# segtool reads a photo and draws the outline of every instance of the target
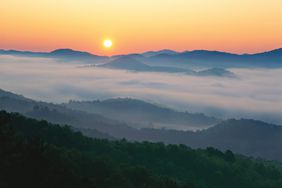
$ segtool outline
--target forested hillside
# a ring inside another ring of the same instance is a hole
[[[230,151],[222,152],[216,149],[212,148],[194,150],[183,145],[165,145],[161,143],[151,143],[147,142],[139,143],[132,143],[125,140],[115,141],[100,140],[88,138],[77,132],[73,132],[68,126],[62,126],[51,124],[45,121],[39,121],[26,118],[18,114],[11,114],[1,111],[0,116],[0,187],[95,187],[108,188],[106,187],[139,188],[156,187],[163,188],[167,187],[171,188],[175,187],[224,188],[245,188],[275,187],[280,188],[282,185],[282,176],[280,170],[276,167],[243,156],[235,155]]]
[[[64,106],[71,109],[84,111],[89,113],[93,113],[103,115],[115,120],[125,122],[138,128],[159,127],[165,127],[169,129],[177,129],[179,127],[190,130],[195,129],[207,128],[212,126],[218,123],[223,120],[212,117],[206,116],[205,114],[197,113],[182,112],[178,111],[155,104],[149,103],[141,100],[126,98],[117,98],[113,99],[104,100],[88,101],[69,101],[69,103],[65,103]]]
[[[193,126],[202,127],[201,124],[215,123],[220,120],[214,118],[210,118],[202,114],[192,114],[184,112],[179,112],[134,99],[112,99],[103,101],[81,102],[77,102],[73,101],[67,104],[62,105],[36,101],[0,89],[0,110],[4,110],[10,112],[18,112],[28,117],[46,121],[57,124],[66,124],[81,132],[85,135],[93,138],[120,139],[125,138],[131,141],[138,141],[163,142],[167,144],[184,144],[193,148],[205,148],[211,146],[224,151],[228,149],[236,153],[265,159],[282,161],[282,153],[280,149],[282,146],[282,126],[267,123],[250,119],[241,119],[237,120],[233,119],[222,121],[207,129],[199,131],[186,131],[173,129],[183,123],[185,128]],[[172,124],[166,129],[154,127],[154,123],[150,124],[148,122],[157,122],[161,124]],[[143,125],[147,124],[145,128],[136,128],[136,122]]]

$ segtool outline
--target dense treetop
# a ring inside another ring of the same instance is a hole
[[[243,156],[235,155],[230,151],[222,152],[214,148],[201,149],[195,150],[183,145],[165,145],[161,143],[151,143],[147,142],[139,143],[133,143],[125,140],[113,141],[94,139],[83,136],[80,132],[75,132],[68,126],[62,126],[51,124],[45,121],[39,121],[26,118],[18,114],[12,114],[0,111],[0,187],[101,187],[105,188],[110,187],[138,187],[158,187],[163,188],[167,187],[232,188],[239,188],[282,187],[282,176],[279,168],[268,164],[262,161],[257,161]]]

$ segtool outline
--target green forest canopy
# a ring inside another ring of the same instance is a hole
[[[190,188],[194,187],[203,188],[263,188],[282,188],[282,175],[279,168],[250,158],[234,154],[230,151],[222,152],[214,148],[200,149],[195,150],[183,145],[165,145],[162,143],[151,143],[147,142],[139,143],[132,143],[125,140],[113,141],[93,139],[83,136],[81,133],[72,131],[71,127],[51,124],[45,121],[39,121],[25,117],[15,113],[7,113],[1,110],[0,115],[0,187],[6,188],[7,187],[66,187],[131,188],[173,188],[183,187]]]

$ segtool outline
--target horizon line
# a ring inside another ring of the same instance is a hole
[[[71,48],[56,48],[52,50],[48,51],[42,51],[24,50],[10,49],[0,48],[0,51],[12,51],[21,52],[40,53],[51,53],[58,50],[69,50],[78,52],[82,52],[97,56],[106,57],[110,57],[126,55],[141,54],[143,54],[149,52],[158,52],[167,50],[170,51],[171,51],[182,54],[180,53],[199,51],[218,52],[219,52],[231,54],[238,55],[252,55],[264,53],[271,52],[273,51],[282,49],[282,47],[278,47],[280,48],[273,48],[269,50],[262,51],[254,53],[235,53],[227,51],[215,50],[200,49],[186,50],[180,51],[174,50],[167,48],[165,48],[157,50],[151,50],[139,52],[124,53],[112,55],[98,55],[98,54],[87,51],[82,50],[78,50]]]

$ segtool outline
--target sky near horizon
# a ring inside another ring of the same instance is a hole
[[[70,48],[105,55],[139,52],[151,50],[168,49],[180,51],[198,49],[216,50],[239,53],[254,53],[282,47],[282,0],[24,0],[0,0],[0,49],[10,49],[40,51],[49,51],[59,48]],[[105,50],[102,45],[103,40],[110,38],[113,42],[113,47]]]

